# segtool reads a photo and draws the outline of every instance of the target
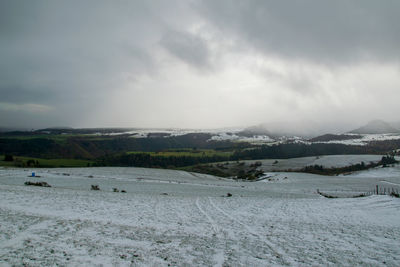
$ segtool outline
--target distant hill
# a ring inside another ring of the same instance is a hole
[[[61,130],[66,129],[71,130],[74,128],[67,126],[58,126],[54,127],[51,127],[43,129],[39,129],[42,130]]]
[[[359,135],[350,135],[342,134],[338,135],[334,134],[326,134],[310,139],[309,140],[309,141],[314,142],[324,142],[335,141],[339,141],[355,139],[361,138],[361,136]]]
[[[400,130],[395,128],[390,124],[382,120],[374,120],[361,127],[351,131],[348,133],[363,134],[380,134],[395,133],[399,133],[400,131]]]
[[[30,131],[30,129],[24,128],[8,127],[0,127],[0,132],[4,132],[2,133],[6,132],[21,131]]]
[[[270,136],[271,136],[271,133],[262,125],[256,125],[258,126],[253,126],[246,128],[243,130],[237,133],[240,136],[250,137],[263,135]]]

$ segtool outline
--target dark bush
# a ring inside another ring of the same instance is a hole
[[[52,187],[46,182],[42,181],[38,182],[34,182],[29,181],[25,182],[25,185],[31,186],[29,185],[35,186],[48,187]]]
[[[398,198],[400,198],[400,194],[399,193],[391,192],[390,196]]]
[[[8,162],[13,161],[14,161],[14,160],[13,156],[8,154],[9,155],[5,155],[4,160],[5,161],[10,161]]]
[[[384,167],[386,167],[386,165],[394,164],[398,162],[397,161],[394,157],[393,155],[386,155],[388,156],[383,156],[380,162],[383,166]]]
[[[97,185],[91,185],[91,190],[100,190],[99,186]]]

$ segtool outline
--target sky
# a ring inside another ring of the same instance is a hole
[[[41,128],[59,126],[82,127],[142,127],[215,128],[249,126],[264,123],[284,123],[296,125],[318,125],[331,131],[356,128],[373,119],[383,119],[387,121],[399,121],[400,105],[400,1],[340,0],[284,0],[280,1],[258,0],[240,0],[132,1],[72,0],[68,1],[48,0],[25,1],[1,0],[0,6],[0,127]]]

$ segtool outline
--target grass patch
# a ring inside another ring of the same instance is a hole
[[[176,149],[174,150],[170,150],[154,152],[132,151],[126,153],[129,154],[147,154],[151,156],[166,157],[172,157],[170,156],[179,157],[209,157],[218,156],[225,157],[230,156],[234,153],[233,152],[227,151],[219,151],[207,149]]]
[[[0,166],[11,167],[45,167],[49,168],[56,167],[86,167],[91,166],[94,162],[89,160],[69,159],[44,159],[40,158],[26,157],[14,156],[14,161],[8,161],[0,160]]]

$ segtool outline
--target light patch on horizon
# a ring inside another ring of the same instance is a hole
[[[29,113],[33,112],[34,113],[39,113],[48,112],[52,110],[53,110],[53,108],[49,106],[45,105],[30,103],[19,104],[9,103],[4,103],[0,102],[0,110],[5,111],[21,111]]]

